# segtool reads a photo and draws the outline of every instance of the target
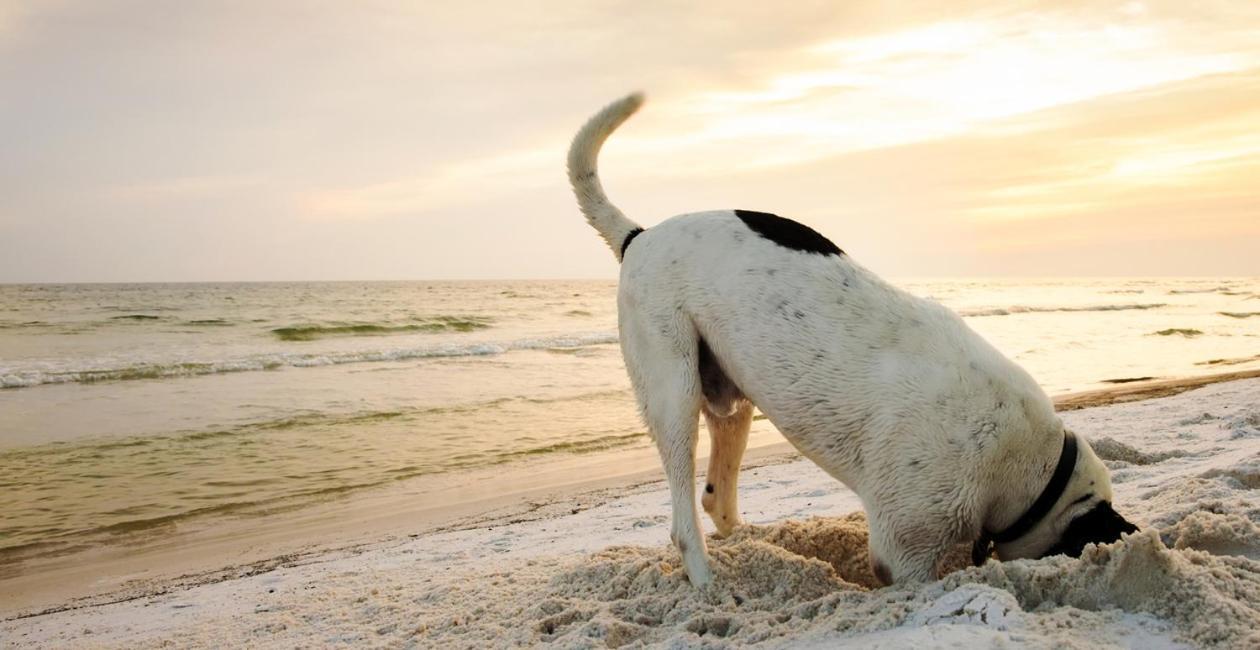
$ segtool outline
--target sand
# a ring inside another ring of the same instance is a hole
[[[88,605],[0,622],[0,643],[44,647],[220,647],[228,645],[423,647],[549,646],[560,647],[786,647],[1016,646],[1021,647],[1260,647],[1260,378],[1211,385],[1158,399],[1065,412],[1067,424],[1089,438],[1112,469],[1117,509],[1143,528],[1114,545],[1088,547],[1080,560],[1061,557],[967,567],[965,547],[944,563],[949,575],[934,583],[876,588],[866,564],[866,525],[856,496],[804,460],[746,469],[741,481],[742,510],[748,523],[728,539],[710,541],[716,583],[702,592],[690,587],[668,542],[668,492],[657,482],[594,498],[587,494],[507,519],[301,558],[243,578],[186,579],[161,589],[121,593],[122,602]]]

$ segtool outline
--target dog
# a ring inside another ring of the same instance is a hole
[[[1138,529],[1114,511],[1108,471],[1087,442],[1065,429],[1048,397],[1026,371],[1005,357],[944,306],[897,289],[858,264],[824,236],[800,223],[761,211],[723,210],[678,215],[646,230],[628,218],[606,197],[597,173],[597,157],[606,138],[643,105],[643,95],[635,93],[608,105],[581,127],[568,152],[569,179],[582,212],[621,263],[617,301],[621,351],[642,416],[660,453],[672,500],[671,535],[691,584],[702,588],[713,581],[696,503],[695,460],[699,418],[702,413],[713,445],[701,503],[722,537],[740,523],[736,482],[755,406],[806,457],[857,493],[869,518],[871,572],[883,583],[935,580],[942,556],[958,543],[972,542],[975,563],[984,563],[994,549],[1001,560],[1063,554],[1078,556],[1088,543],[1111,543]]]

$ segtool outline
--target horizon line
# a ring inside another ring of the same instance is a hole
[[[619,280],[617,276],[603,277],[580,276],[576,277],[491,278],[441,277],[417,278],[317,279],[267,279],[233,280],[218,279],[210,280],[140,280],[0,281],[0,286],[112,285],[163,284],[167,285],[192,284],[286,284],[309,283],[394,283],[445,282],[468,283],[514,282],[615,282]],[[1201,274],[1175,275],[1031,275],[1012,274],[1008,275],[925,275],[885,276],[886,280],[897,281],[1002,280],[1155,280],[1200,279],[1235,280],[1260,279],[1260,275],[1223,275]]]

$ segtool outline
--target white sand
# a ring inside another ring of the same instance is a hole
[[[740,491],[747,527],[710,547],[718,580],[703,594],[690,588],[668,543],[668,494],[661,484],[635,489],[590,508],[591,495],[551,504],[525,521],[433,534],[324,555],[253,576],[170,588],[166,593],[1,622],[0,641],[13,646],[106,647],[266,645],[291,646],[472,647],[550,644],[560,647],[615,647],[619,646],[722,647],[750,644],[801,647],[1013,646],[1024,647],[1260,647],[1260,379],[1213,385],[1173,397],[1064,413],[1067,424],[1090,438],[1113,470],[1117,509],[1144,529],[1114,546],[1088,548],[1083,558],[997,563],[956,571],[937,583],[872,590],[865,559],[865,523],[855,496],[805,460],[745,470]],[[965,548],[952,563],[962,567]]]

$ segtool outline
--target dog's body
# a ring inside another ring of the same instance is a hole
[[[636,94],[608,106],[581,130],[569,154],[570,177],[584,213],[623,262],[618,298],[620,338],[624,357],[645,421],[660,450],[673,498],[673,537],[692,583],[702,586],[711,580],[695,502],[694,461],[699,413],[705,416],[713,443],[703,504],[722,535],[738,523],[736,478],[755,404],[797,449],[861,496],[870,520],[872,568],[882,581],[931,579],[942,553],[957,544],[1012,525],[1046,487],[1063,447],[1064,429],[1048,398],[1028,374],[989,345],[949,309],[894,288],[854,262],[823,236],[795,222],[759,212],[719,211],[680,215],[644,231],[608,202],[596,176],[595,163],[602,141],[642,103]],[[1000,558],[1027,557],[1083,541],[1112,541],[1133,528],[1110,510],[1111,491],[1106,468],[1083,442],[1071,478],[1050,512],[1022,537],[997,547]],[[1099,519],[1085,528],[1072,523],[1087,512]]]

